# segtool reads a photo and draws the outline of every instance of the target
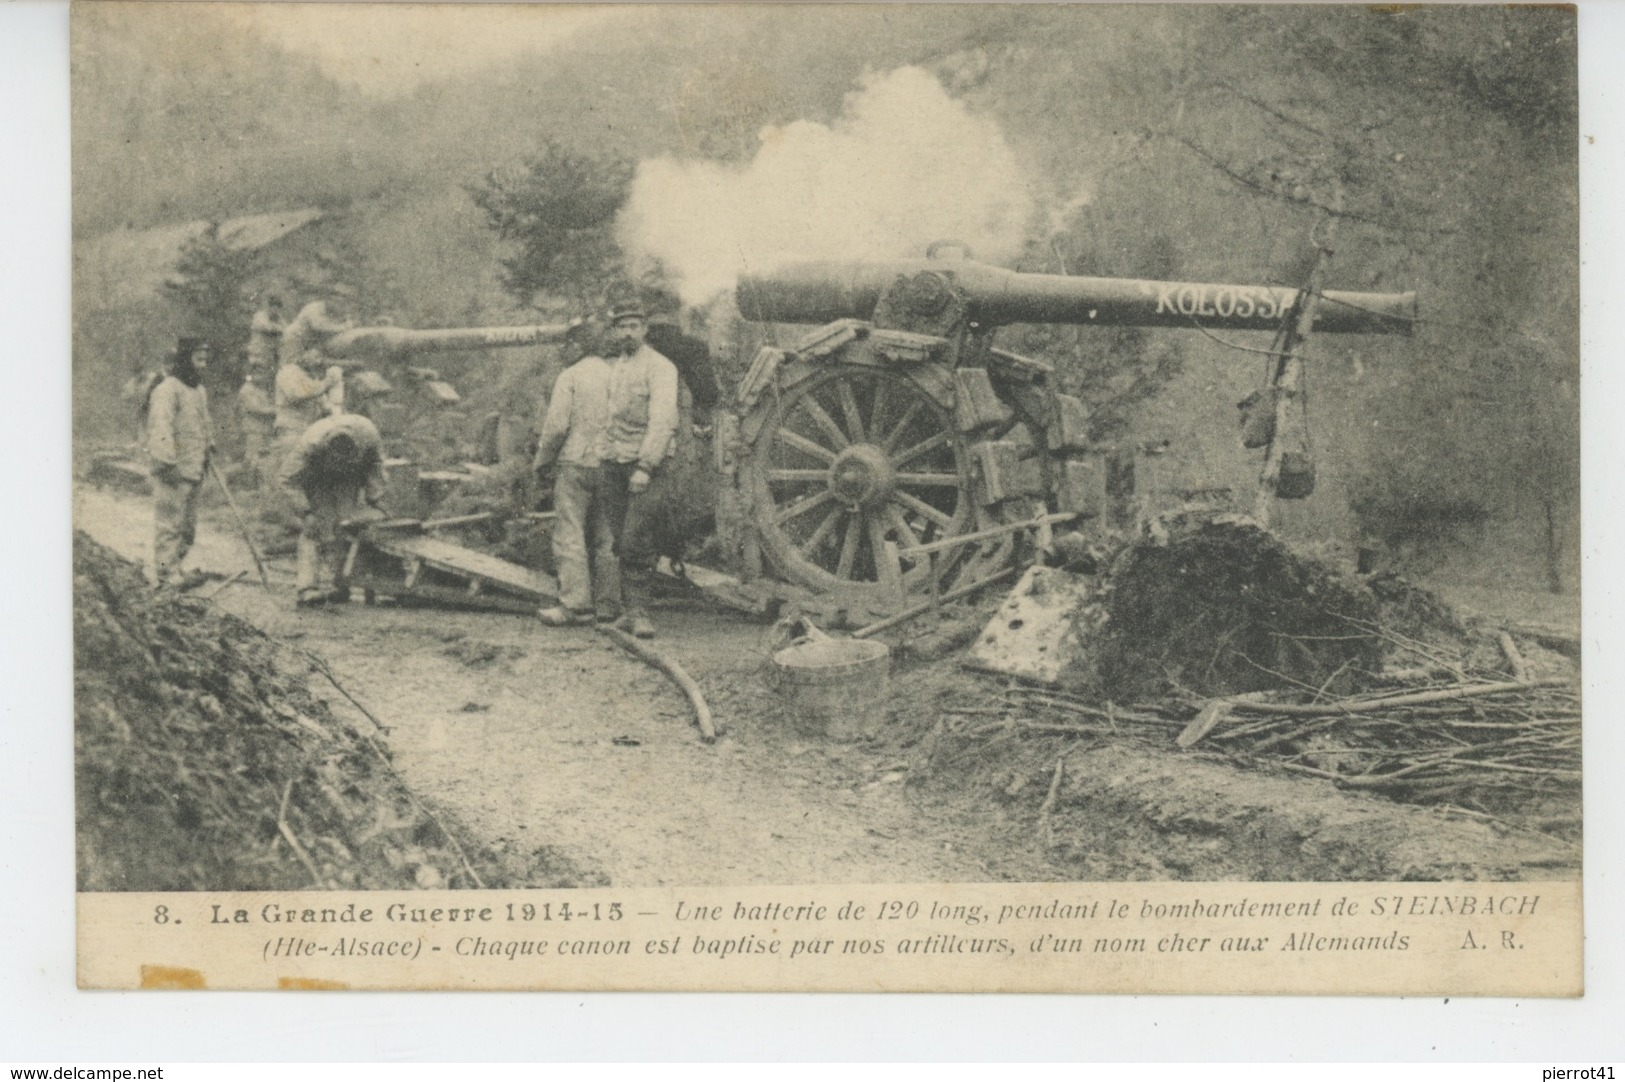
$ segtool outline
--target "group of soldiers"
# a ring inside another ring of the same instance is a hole
[[[531,466],[543,491],[551,491],[556,516],[551,537],[560,601],[537,612],[541,623],[558,627],[610,623],[642,639],[655,636],[647,605],[648,576],[657,562],[655,509],[671,495],[661,492],[678,434],[680,380],[702,414],[715,404],[718,391],[703,344],[679,334],[665,334],[683,368],[651,346],[649,316],[638,289],[629,285],[610,291],[599,334],[578,343],[579,358],[559,375],[551,390]],[[296,603],[303,608],[349,599],[342,571],[341,524],[383,514],[382,440],[373,421],[346,406],[344,371],[322,351],[330,337],[350,328],[342,293],[306,304],[294,319],[283,322],[281,298],[269,296],[252,319],[245,377],[237,402],[245,439],[245,460],[257,480],[261,521],[297,523]],[[195,536],[198,497],[214,453],[204,379],[211,353],[201,339],[181,338],[172,356],[168,373],[147,395],[147,435],[155,498],[153,580],[162,587],[185,582],[179,568]]]
[[[245,460],[256,482],[258,515],[267,528],[296,531],[296,601],[302,608],[348,598],[340,571],[339,528],[342,522],[374,513],[383,496],[382,440],[369,418],[346,410],[344,372],[321,351],[329,337],[352,326],[343,311],[344,294],[337,291],[332,298],[308,302],[292,320],[283,322],[281,298],[269,296],[253,317],[247,354],[248,370],[237,401],[245,442]],[[150,389],[145,400],[146,434],[154,495],[153,581],[159,588],[190,585],[180,566],[195,539],[198,498],[207,475],[217,472],[205,378],[212,350],[203,339],[182,337],[170,358],[167,374]]]

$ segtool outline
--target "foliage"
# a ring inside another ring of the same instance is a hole
[[[217,222],[209,222],[202,232],[182,245],[174,274],[163,284],[164,295],[178,311],[185,333],[208,341],[217,360],[208,381],[214,385],[234,388],[240,380],[237,353],[246,342],[253,306],[249,284],[257,268],[258,258],[256,251],[234,247],[221,239]]]
[[[623,258],[614,234],[615,217],[627,200],[633,171],[630,161],[614,156],[573,152],[550,140],[541,151],[510,167],[493,170],[467,189],[475,204],[485,213],[489,225],[504,240],[517,245],[517,252],[502,259],[502,286],[522,304],[541,294],[561,295],[585,302],[599,297],[607,283],[621,273]]]
[[[1139,408],[1167,388],[1184,370],[1185,355],[1178,338],[1133,327],[1079,328],[1056,325],[1024,325],[1000,335],[1003,347],[1047,358],[1057,365],[1057,390],[1080,398],[1089,410],[1090,440],[1107,444],[1128,434]],[[1167,280],[1179,277],[1179,249],[1168,235],[1160,232],[1133,240],[1134,247],[1116,262],[1102,247],[1104,228],[1099,217],[1086,209],[1071,226],[1049,237],[1049,261],[1041,251],[1030,256],[1035,271],[1109,277],[1120,276]]]

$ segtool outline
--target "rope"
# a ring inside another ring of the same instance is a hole
[[[1192,327],[1214,342],[1226,348],[1240,352],[1262,355],[1268,357],[1275,358],[1280,356],[1279,351],[1246,346],[1227,341],[1210,332],[1192,317],[1190,317]]]

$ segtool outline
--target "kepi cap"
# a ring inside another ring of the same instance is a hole
[[[648,319],[638,288],[629,284],[624,284],[610,289],[606,299],[607,318],[610,324],[626,318]]]

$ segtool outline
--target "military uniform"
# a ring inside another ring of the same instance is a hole
[[[279,314],[273,313],[268,306],[257,310],[251,320],[250,335],[247,349],[249,366],[265,370],[275,370],[284,326]]]
[[[629,355],[584,358],[560,376],[548,406],[535,462],[538,471],[559,464],[554,487],[554,554],[560,581],[561,608],[542,612],[548,623],[585,623],[595,610],[600,617],[614,618],[624,613],[645,623],[646,596],[640,578],[654,565],[656,554],[640,521],[645,493],[633,491],[632,477],[640,472],[652,478],[669,455],[677,427],[677,371],[670,361],[645,344]]]
[[[275,409],[271,397],[251,372],[238,390],[237,401],[240,428],[244,439],[244,463],[252,470],[255,486],[263,487],[270,481],[272,472],[268,467],[274,433]]]
[[[296,587],[300,604],[315,603],[331,596],[348,597],[342,569],[345,552],[339,533],[340,524],[363,513],[363,507],[376,508],[385,494],[381,442],[377,428],[367,419],[355,414],[342,414],[318,420],[303,432],[281,467],[280,482],[285,495],[301,515],[301,528],[297,546]],[[335,447],[341,436],[354,448],[353,456],[340,455]],[[324,578],[333,586],[333,596],[324,590]]]
[[[201,385],[190,386],[174,375],[168,375],[153,390],[148,402],[147,437],[154,497],[153,583],[162,586],[172,582],[195,539],[198,501],[213,442],[206,391]]]

